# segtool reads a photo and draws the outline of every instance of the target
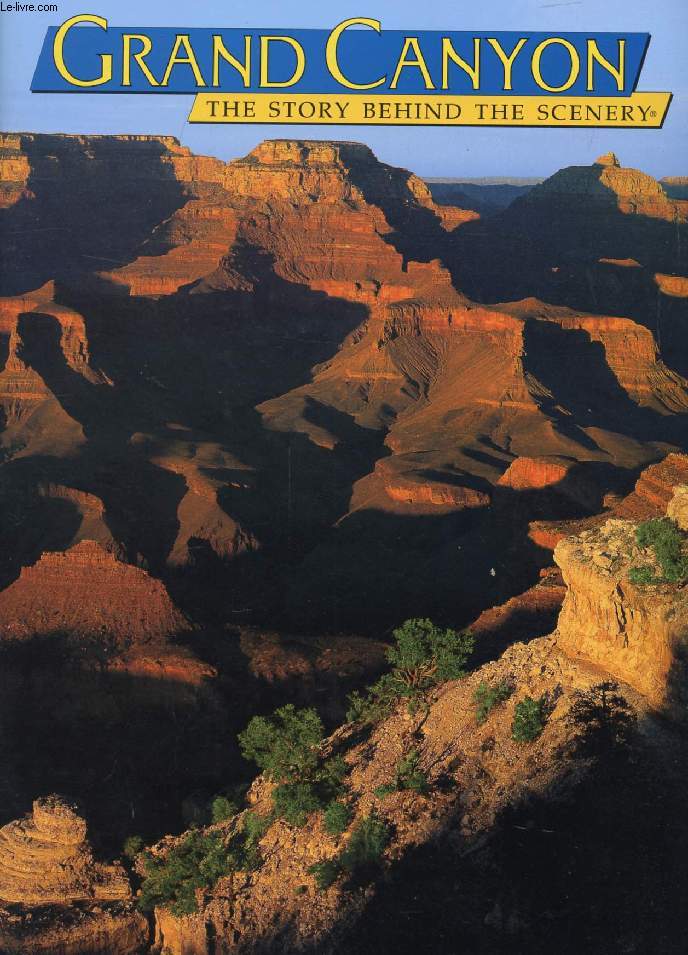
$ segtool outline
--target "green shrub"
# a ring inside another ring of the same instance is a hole
[[[323,724],[313,709],[296,710],[291,704],[278,709],[271,717],[254,717],[239,737],[242,753],[247,759],[251,759],[278,785],[273,789],[272,798],[276,814],[292,825],[300,827],[305,825],[309,814],[326,806],[345,790],[344,780],[349,768],[342,756],[333,756],[323,761],[320,748],[324,735]]]
[[[375,794],[379,799],[394,792],[406,790],[411,790],[421,793],[427,792],[428,787],[427,776],[419,767],[420,753],[414,749],[398,762],[395,771],[395,783],[381,785],[375,789]]]
[[[312,783],[301,782],[280,784],[273,789],[272,799],[275,811],[278,816],[286,820],[289,824],[300,828],[305,825],[309,815],[322,807],[323,801],[316,788]]]
[[[344,780],[350,768],[342,756],[334,756],[324,761],[314,774],[314,777],[319,786],[320,790],[325,794],[329,794],[333,797],[341,794],[345,790]]]
[[[350,695],[347,720],[368,723],[376,722],[387,714],[399,699],[407,698],[411,709],[415,708],[425,692],[441,682],[460,678],[465,675],[465,666],[474,646],[473,636],[467,631],[460,632],[436,627],[428,618],[417,618],[408,620],[393,632],[395,645],[387,649],[387,657],[392,667],[391,672],[384,675],[363,694],[356,692]]]
[[[330,887],[337,879],[342,871],[341,866],[336,858],[316,863],[310,866],[308,870],[309,874],[313,875],[315,880],[316,886],[319,891],[323,891]]]
[[[389,827],[385,822],[375,815],[371,814],[363,819],[353,830],[350,838],[347,844],[339,854],[338,859],[339,863],[344,870],[351,875],[358,870],[379,864],[391,835]]]
[[[332,859],[322,861],[311,866],[308,871],[314,876],[318,890],[322,891],[330,887],[343,872],[350,877],[360,877],[370,873],[371,869],[378,866],[391,835],[389,826],[375,815],[372,814],[360,821],[354,829],[346,846]]]
[[[197,911],[196,890],[214,884],[218,877],[232,871],[219,834],[205,834],[194,830],[180,843],[169,851],[163,859],[148,855],[144,861],[144,877],[138,903],[140,908],[147,912],[159,905],[167,906],[176,915],[190,914]]]
[[[297,710],[291,703],[280,708],[270,717],[254,717],[238,737],[243,756],[248,760],[252,761],[274,781],[279,782],[299,781],[307,777],[315,771],[319,763],[319,747],[324,737],[323,723],[314,709]]]
[[[364,693],[355,690],[348,698],[349,705],[346,715],[347,721],[368,724],[376,723],[382,719],[388,714],[404,693],[403,688],[393,673],[383,674],[378,681],[366,689]]]
[[[484,723],[495,706],[507,700],[514,693],[514,687],[508,681],[503,681],[495,686],[490,686],[482,681],[475,691],[473,697],[474,702],[476,705],[476,721],[479,725]]]
[[[652,568],[646,565],[641,567],[632,568],[629,574],[629,579],[636,584],[671,583],[681,583],[688,578],[688,554],[685,549],[686,537],[671,518],[663,517],[642,522],[636,529],[636,539],[639,546],[652,549],[661,569],[661,576],[654,576]]]
[[[211,810],[211,818],[213,823],[219,823],[231,818],[239,812],[238,806],[234,802],[224,795],[218,795],[212,800],[210,808]]]
[[[232,840],[230,846],[233,864],[233,868],[239,871],[252,871],[260,867],[262,860],[259,847],[260,840],[270,826],[272,820],[271,816],[261,816],[254,812],[246,812],[243,817],[241,830]]]
[[[422,793],[426,792],[428,787],[427,776],[419,767],[420,755],[418,751],[414,749],[409,752],[409,754],[398,763],[396,769],[396,778],[398,790],[411,790]]]
[[[393,667],[393,673],[399,682],[410,689],[422,691],[442,682],[459,678],[465,675],[465,664],[475,645],[472,636],[466,632],[458,633],[451,629],[442,630],[426,618],[409,619],[393,632],[397,645],[388,649],[387,656]]]
[[[127,859],[133,862],[143,848],[144,843],[142,837],[138,835],[132,835],[125,839],[122,850],[122,855]]]
[[[546,723],[545,702],[544,696],[536,700],[527,695],[523,700],[516,704],[512,726],[512,738],[518,742],[533,742],[542,732]]]
[[[144,874],[138,906],[147,913],[160,904],[166,906],[176,915],[190,914],[197,911],[196,890],[211,887],[222,877],[234,871],[249,871],[259,867],[261,860],[258,843],[269,824],[269,818],[261,817],[254,813],[246,813],[241,827],[227,843],[220,832],[206,833],[196,830],[192,831],[163,857],[146,856],[143,863]]]
[[[633,583],[639,585],[650,585],[656,583],[660,583],[661,579],[655,576],[653,569],[650,565],[634,566],[629,571],[629,580]]]
[[[352,817],[352,812],[349,806],[344,803],[337,801],[333,801],[326,808],[324,814],[324,827],[327,833],[334,836],[341,834],[348,828]]]
[[[374,790],[374,794],[377,798],[382,799],[389,795],[398,791],[397,783],[387,783],[377,786]]]

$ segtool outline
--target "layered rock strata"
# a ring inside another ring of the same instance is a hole
[[[0,830],[0,900],[28,905],[55,903],[67,904],[78,901],[118,901],[130,898],[130,887],[123,869],[118,866],[105,866],[95,863],[86,835],[86,823],[73,806],[59,797],[49,796],[34,801],[32,813],[23,819],[11,822]]]
[[[67,551],[47,553],[33,566],[23,568],[19,579],[0,594],[0,636],[5,639],[23,639],[38,634],[64,633],[85,636],[113,636],[124,644],[164,642],[166,638],[188,629],[188,623],[172,602],[163,584],[141,569],[124,563],[93,541],[83,540]]]
[[[123,868],[119,864],[105,865],[95,861],[86,834],[86,823],[72,804],[57,795],[35,799],[32,813],[0,828],[0,949],[8,955],[131,955],[141,951],[147,940],[147,922],[134,908],[129,882]]]

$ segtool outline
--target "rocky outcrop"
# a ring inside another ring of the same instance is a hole
[[[621,165],[615,153],[609,152],[596,159],[593,165],[605,167],[614,167],[619,168]]]
[[[320,813],[311,814],[307,827],[294,828],[279,820],[272,823],[259,844],[264,863],[254,872],[238,872],[221,879],[209,893],[198,893],[199,913],[178,918],[162,906],[155,913],[157,943],[175,955],[206,955],[209,938],[217,950],[235,953],[273,953],[285,950],[335,952],[355,936],[357,922],[390,883],[397,899],[404,877],[412,878],[417,905],[423,905],[425,886],[420,885],[413,863],[429,852],[434,860],[442,844],[452,860],[446,871],[456,872],[476,852],[485,861],[496,820],[505,812],[512,827],[514,810],[522,798],[531,803],[554,791],[562,797],[584,772],[583,764],[561,759],[562,752],[570,752],[579,730],[566,719],[577,693],[587,691],[604,676],[561,654],[553,637],[513,645],[499,659],[480,668],[464,680],[448,683],[431,693],[422,715],[411,716],[403,704],[360,740],[360,728],[349,725],[336,732],[327,745],[343,755],[350,769],[347,784],[355,824],[371,812],[388,825],[393,834],[381,860],[384,882],[357,892],[340,879],[324,891],[318,891],[308,870],[313,864],[333,858],[349,838],[350,830],[337,838],[326,834]],[[526,750],[510,737],[514,707],[526,697],[549,700],[549,716],[544,733]],[[394,779],[395,767],[414,749],[428,787],[428,795],[411,791],[379,792]],[[505,682],[515,688],[510,700],[494,708],[485,723],[476,727],[474,692],[482,682],[492,687]],[[249,793],[249,809],[262,815],[271,809],[271,783],[259,776]],[[152,850],[162,856],[178,841],[170,836]],[[482,893],[475,902],[480,908],[480,924],[491,907]],[[213,830],[229,836],[242,817]],[[455,897],[462,891],[454,881],[448,891]],[[523,927],[523,945],[528,945],[528,927]],[[642,707],[628,687],[622,690]]]
[[[539,546],[552,550],[560,540],[598,527],[611,517],[625,519],[638,522],[668,515],[680,524],[682,503],[681,487],[688,481],[688,456],[684,454],[669,453],[661,461],[643,468],[632,492],[624,496],[613,493],[606,495],[603,502],[604,510],[600,513],[588,517],[566,520],[532,521],[529,526],[529,538]],[[675,496],[676,504],[671,502]]]
[[[664,515],[674,495],[676,486],[688,483],[688,454],[671,453],[657,463],[650,466],[642,471],[632,492],[623,499],[614,509],[615,516],[636,521],[640,521]]]
[[[516,491],[539,491],[548,490],[554,494],[573,499],[584,507],[594,508],[599,497],[594,485],[577,471],[577,462],[554,456],[527,457],[523,456],[514,460],[497,482],[499,486],[511,488]]]
[[[94,906],[62,907],[47,907],[17,911],[15,906],[10,910],[0,909],[0,942],[4,955],[139,955],[148,945],[148,926],[142,915],[134,910],[132,902],[120,903],[100,903]]]
[[[667,516],[675,522],[681,530],[688,532],[688,485],[685,484],[674,487],[673,496],[667,507]]]
[[[446,684],[431,692],[420,716],[400,706],[360,741],[360,727],[345,725],[328,741],[328,751],[342,753],[350,769],[346,784],[355,822],[372,812],[390,826],[391,838],[381,861],[387,886],[410,859],[423,858],[422,848],[448,841],[458,862],[480,851],[482,866],[489,855],[496,819],[506,818],[511,829],[520,799],[527,805],[553,797],[566,800],[590,763],[562,757],[588,752],[594,726],[574,710],[583,694],[603,691],[624,703],[627,721],[635,711],[645,719],[648,742],[662,749],[670,738],[650,714],[654,706],[684,715],[686,676],[680,660],[688,633],[688,596],[683,588],[659,586],[643,588],[628,581],[629,565],[650,558],[635,543],[635,524],[613,519],[600,528],[563,541],[555,553],[567,588],[554,570],[545,574],[540,584],[504,605],[482,615],[473,626],[480,651],[495,651],[504,640],[533,636],[539,617],[555,616],[565,590],[566,594],[554,634],[516,644],[460,681]],[[208,893],[197,893],[199,913],[179,918],[163,907],[156,909],[156,941],[175,955],[202,955],[209,941],[234,953],[317,949],[334,953],[349,938],[380,888],[357,894],[339,880],[321,892],[310,882],[310,866],[333,858],[347,837],[329,837],[316,813],[304,829],[273,820],[260,842],[263,861],[259,869],[224,876]],[[544,731],[525,751],[509,735],[515,707],[527,697],[541,702],[547,717]],[[397,766],[413,748],[429,795],[390,788]],[[482,686],[511,686],[510,699],[492,709],[483,724],[475,721],[475,690]],[[260,776],[249,791],[249,809],[262,815],[271,810],[271,782]],[[608,771],[604,759],[593,763],[598,781],[592,790],[599,801],[601,773]],[[501,905],[484,916],[484,927],[502,920]],[[213,830],[225,837],[235,830],[240,817]],[[152,850],[162,857],[177,841],[169,837]],[[414,899],[424,898],[414,878]]]
[[[86,823],[73,805],[56,796],[50,796],[35,800],[32,813],[22,820],[11,822],[0,830],[0,900],[30,905],[96,900],[105,901],[125,900],[130,897],[130,887],[123,869],[117,866],[103,866],[95,863],[86,836]]]
[[[676,215],[676,207],[667,197],[660,183],[650,176],[638,170],[622,166],[615,153],[609,153],[598,158],[592,166],[572,166],[561,170],[534,188],[518,202],[522,209],[550,201],[563,205],[576,201],[583,202],[588,212],[601,210],[605,204],[616,208],[624,214],[641,215],[673,221]]]
[[[393,501],[404,504],[437,506],[442,507],[463,508],[486,507],[490,501],[489,495],[471,488],[434,481],[423,481],[420,476],[413,476],[403,481],[387,484],[385,488],[386,493]]]
[[[636,524],[619,519],[611,519],[600,527],[560,541],[553,554],[568,588],[557,626],[556,636],[559,646],[573,658],[587,661],[640,690],[656,707],[665,706],[683,716],[687,699],[685,661],[688,632],[688,589],[676,584],[649,585],[631,582],[629,571],[634,567],[655,564],[653,550],[639,547],[635,536]]]
[[[172,602],[163,584],[141,569],[122,562],[93,541],[84,540],[65,552],[45,553],[34,566],[23,568],[19,579],[0,594],[0,636],[4,639],[25,639],[33,636],[64,633],[89,637],[106,635],[115,639],[125,647],[133,643],[159,642],[188,628],[188,623]]]
[[[86,823],[72,804],[56,795],[35,800],[32,814],[0,828],[0,947],[9,955],[16,953],[63,955],[106,955],[135,955],[147,939],[147,926],[144,918],[134,910],[130,886],[123,868],[117,864],[107,865],[96,862],[86,836]],[[72,908],[76,902],[81,906],[78,910]]]

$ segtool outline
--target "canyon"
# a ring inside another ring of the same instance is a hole
[[[648,817],[638,826],[647,857],[638,895],[626,842],[642,808],[659,799],[673,820],[685,780],[686,580],[634,584],[632,569],[655,559],[636,537],[643,522],[666,521],[684,541],[688,476],[688,228],[682,180],[656,180],[609,154],[504,194],[438,185],[381,162],[364,143],[270,139],[232,163],[194,154],[172,137],[0,134],[0,232],[9,265],[0,276],[0,753],[0,947],[9,951],[136,955],[148,949],[175,953],[411,951],[429,931],[435,952],[452,952],[451,933],[465,933],[469,951],[545,951],[548,929],[561,951],[644,952],[653,937],[678,955],[685,876],[678,857],[688,838],[682,821],[671,848]],[[252,716],[288,703],[318,708],[332,750],[345,756],[355,820],[380,811],[394,832],[379,880],[350,892],[339,884],[319,893],[306,870],[338,849],[317,815],[305,830],[274,819],[260,841],[264,866],[221,879],[200,900],[199,913],[180,916],[161,905],[145,920],[134,904],[142,871],[120,861],[123,841],[135,834],[162,859],[194,827],[231,841],[246,812],[269,813],[272,784],[242,761],[235,737]],[[383,673],[392,630],[411,617],[474,633],[470,673],[431,690],[418,715],[398,707],[361,739],[346,717],[346,697]],[[591,763],[572,757],[581,731],[568,716],[604,682],[613,682],[639,724],[634,763],[604,767],[596,791]],[[382,804],[374,794],[410,746],[417,748],[432,794],[396,793]],[[549,700],[548,727],[526,752],[508,735],[515,708],[526,697]],[[513,826],[540,833],[556,817],[570,837],[555,837],[579,881],[548,877],[541,834],[524,848]],[[483,728],[475,724],[473,695],[482,683],[518,688]],[[247,792],[238,816],[208,829],[207,802],[238,786]],[[621,858],[619,886],[602,892],[585,859],[600,853],[609,880]],[[617,822],[613,810],[636,765],[637,793]],[[532,879],[514,870],[514,839],[533,865]],[[630,920],[620,943],[621,921],[604,924],[604,904]],[[395,898],[419,917],[394,919]],[[600,820],[584,831],[598,798]],[[417,897],[415,869],[428,883]]]

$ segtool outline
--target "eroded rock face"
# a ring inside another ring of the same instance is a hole
[[[632,492],[623,499],[614,509],[615,516],[631,520],[640,521],[662,516],[666,513],[677,487],[688,482],[688,454],[670,453],[659,462],[644,469],[641,473]]]
[[[640,548],[635,539],[636,524],[613,518],[600,527],[559,541],[553,554],[568,588],[559,619],[556,633],[559,646],[570,656],[587,661],[609,672],[616,678],[632,685],[658,707],[666,706],[678,714],[685,716],[686,690],[685,651],[688,638],[688,589],[674,584],[646,585],[631,583],[628,575],[632,567],[653,563],[654,557],[650,550]]]
[[[672,220],[676,213],[676,207],[667,197],[659,182],[641,171],[622,166],[613,152],[598,158],[592,166],[573,166],[563,169],[529,192],[520,202],[523,207],[540,203],[548,196],[560,198],[562,202],[577,198],[597,208],[607,201],[626,213],[647,215]]]
[[[675,235],[674,223],[619,208],[637,196],[672,203],[653,179],[611,163],[565,170],[527,195],[493,226],[477,228],[461,210],[435,204],[426,185],[411,173],[380,162],[364,144],[298,140],[268,140],[234,163],[196,156],[166,137],[63,137],[26,134],[0,140],[8,178],[4,214],[23,265],[0,311],[0,405],[6,424],[0,443],[13,489],[64,506],[44,509],[45,541],[32,541],[4,572],[7,581],[42,552],[62,550],[86,536],[167,580],[213,567],[221,575],[259,549],[266,566],[288,539],[304,554],[356,512],[362,523],[373,523],[372,511],[428,517],[486,509],[497,500],[492,488],[513,458],[580,463],[559,485],[572,495],[553,502],[551,482],[518,497],[547,503],[552,517],[589,510],[585,467],[638,468],[657,455],[656,445],[680,447],[688,404],[686,382],[658,351],[654,325],[624,309],[566,307],[532,296],[537,274],[517,257],[531,254],[544,226],[559,236],[542,238],[550,276],[560,275],[582,235],[597,243],[600,222],[613,224],[610,247],[581,251],[628,289],[650,265],[644,254],[659,221]],[[497,304],[499,281],[474,302],[466,295],[475,252],[479,269],[515,270],[526,287],[518,300]],[[70,254],[24,243],[20,235],[56,228],[52,193],[71,211],[65,226]],[[652,288],[679,289],[673,267],[653,261]],[[96,237],[90,209],[96,192],[108,211]],[[502,255],[500,241],[514,227],[517,247]],[[504,550],[503,530],[477,548]],[[235,601],[230,588],[217,587],[218,600]],[[329,557],[315,552],[312,564],[330,567]],[[630,248],[616,248],[631,223]],[[11,524],[6,548],[20,550]],[[45,497],[43,486],[73,489]],[[359,566],[357,552],[337,565]],[[237,594],[235,612],[253,602]]]
[[[685,344],[686,306],[684,287],[688,269],[686,250],[686,203],[676,198],[676,193],[641,171],[619,165],[615,157],[608,154],[589,166],[565,167],[515,201],[509,208],[477,226],[470,223],[458,232],[456,271],[462,275],[462,289],[473,298],[489,302],[519,299],[530,294],[549,302],[600,314],[627,316],[656,334],[660,328],[663,360],[685,376],[688,372],[688,351]]]
[[[86,822],[78,813],[74,806],[57,796],[48,796],[36,800],[33,805],[33,812],[24,819],[9,823],[0,830],[0,900],[30,905],[95,900],[116,901],[130,898],[131,892],[124,870],[117,866],[103,866],[95,863],[86,836]]]
[[[95,861],[86,834],[86,823],[72,804],[57,795],[35,799],[32,813],[0,829],[0,907],[0,948],[7,953],[50,953],[54,955],[106,955],[128,955],[139,951],[147,938],[147,926],[144,918],[134,910],[129,882],[122,866],[101,864]],[[76,902],[81,906],[78,910],[71,908]]]
[[[688,485],[680,485],[674,488],[673,496],[667,507],[667,516],[673,520],[683,531],[688,531]]]
[[[620,163],[615,153],[609,152],[603,155],[602,155],[596,159],[594,165],[597,166],[603,166],[620,167]]]
[[[599,496],[591,482],[576,474],[576,462],[554,456],[527,457],[523,456],[515,459],[498,481],[499,485],[518,491],[541,491],[547,489],[554,494],[573,499],[585,507],[594,508]]]
[[[172,602],[163,584],[141,569],[121,562],[112,554],[93,541],[84,540],[65,552],[45,553],[34,566],[24,568],[18,580],[0,594],[0,634],[5,639],[20,639],[42,634],[65,633],[88,636],[109,635],[118,639],[126,646],[132,643],[163,642],[167,637],[188,629],[188,623]]]

